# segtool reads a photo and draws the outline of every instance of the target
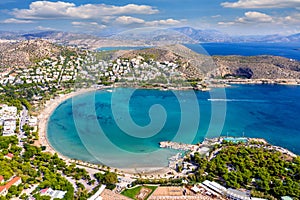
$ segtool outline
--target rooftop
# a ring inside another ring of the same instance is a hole
[[[230,188],[228,189],[227,190],[227,195],[233,196],[239,198],[239,199],[243,199],[247,200],[245,199],[249,200],[248,199],[250,200],[250,195],[248,193],[238,190]]]
[[[21,178],[16,176],[17,177],[12,178],[8,183],[5,184],[7,185],[1,186],[0,187],[0,194],[4,191],[6,190],[7,192],[9,189],[12,185],[16,185],[17,184],[18,185],[19,184],[18,181],[21,181]]]
[[[292,200],[294,199],[289,196],[283,196],[282,195],[281,200]]]

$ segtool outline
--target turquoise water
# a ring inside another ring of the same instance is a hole
[[[47,135],[50,143],[56,150],[66,156],[96,163],[102,163],[113,167],[126,168],[161,167],[167,165],[167,159],[174,151],[160,149],[158,143],[167,140],[188,143],[202,142],[205,137],[226,136],[242,136],[244,131],[245,137],[257,137],[264,138],[272,144],[283,146],[300,155],[300,129],[299,125],[300,113],[300,87],[292,86],[266,85],[236,85],[225,89],[214,89],[210,92],[176,91],[178,92],[142,89],[118,88],[111,92],[103,90],[84,94],[63,102],[52,114],[49,120]]]

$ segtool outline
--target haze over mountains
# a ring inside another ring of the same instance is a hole
[[[181,28],[157,29],[133,29],[133,30],[110,35],[92,34],[73,33],[69,32],[51,31],[14,32],[10,32],[0,31],[0,39],[9,40],[18,40],[39,39],[39,38],[51,40],[58,43],[73,45],[82,45],[91,48],[97,48],[103,46],[129,46],[150,45],[148,46],[157,45],[161,45],[181,43],[192,43],[215,42],[234,42],[238,43],[243,42],[263,42],[267,43],[294,42],[300,42],[300,33],[286,36],[277,34],[273,35],[242,36],[231,36],[216,30],[202,30],[189,27],[179,27]]]

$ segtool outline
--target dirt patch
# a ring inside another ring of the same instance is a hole
[[[152,190],[148,188],[142,187],[140,191],[136,196],[136,199],[141,200],[145,200],[149,195],[152,191]]]

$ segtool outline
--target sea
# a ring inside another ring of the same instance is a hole
[[[296,60],[300,60],[300,44],[296,43],[202,43],[200,44],[186,44],[185,46],[191,49],[196,52],[204,54],[213,56],[214,55],[219,55],[223,56],[230,55],[253,56],[262,55],[269,55],[280,56]]]
[[[159,148],[159,141],[171,141],[195,144],[201,142],[206,138],[223,136],[252,137],[264,138],[271,144],[284,147],[300,155],[300,128],[299,124],[300,114],[300,86],[268,85],[233,85],[227,88],[215,88],[208,92],[194,91],[166,91],[149,89],[119,88],[108,90],[99,90],[95,92],[89,92],[69,99],[60,104],[50,116],[47,128],[47,137],[52,147],[65,156],[76,159],[123,169],[139,169],[164,167],[168,165],[168,159],[179,152],[175,150]],[[219,55],[220,50],[205,50],[212,55]],[[249,50],[249,54],[239,51],[239,55],[248,55],[253,51]],[[277,49],[289,48],[292,52],[294,47],[285,46]],[[232,50],[223,48],[222,55]],[[290,55],[290,59],[297,59],[294,55]],[[264,55],[268,52],[261,50]],[[267,45],[262,47],[268,49]],[[197,48],[202,49],[203,45]]]

